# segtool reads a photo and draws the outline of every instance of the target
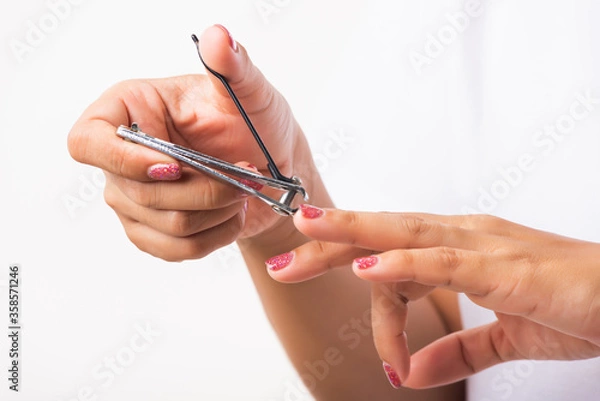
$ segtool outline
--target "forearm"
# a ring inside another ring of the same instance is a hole
[[[370,309],[370,284],[356,278],[350,269],[336,269],[318,278],[298,284],[282,284],[273,280],[266,271],[265,260],[277,254],[289,251],[308,240],[293,227],[292,220],[288,219],[275,230],[262,237],[238,241],[267,315],[294,365],[318,400],[374,400],[400,399],[409,400],[460,399],[461,386],[416,392],[405,390],[394,390],[388,383],[373,344]],[[439,315],[430,302],[426,300],[415,304],[412,311],[417,318],[409,326],[409,337],[415,349],[446,333]],[[311,160],[305,160],[302,166],[308,166],[311,173],[310,187],[311,203],[324,207],[331,207],[332,203]]]

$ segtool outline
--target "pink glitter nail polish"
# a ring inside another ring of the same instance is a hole
[[[373,266],[378,263],[378,258],[375,256],[370,256],[366,257],[363,257],[355,259],[354,262],[356,265],[358,269],[362,270],[367,269]]]
[[[239,51],[238,50],[237,42],[233,39],[233,37],[227,28],[220,24],[215,24],[215,26],[220,28],[222,30],[228,35],[229,39],[229,44],[233,51],[235,52]]]
[[[292,252],[288,252],[280,255],[275,256],[269,259],[265,262],[268,269],[272,271],[276,271],[280,270],[284,268],[290,264],[294,256]]]
[[[388,364],[385,362],[383,362],[383,368],[390,383],[394,388],[398,389],[400,388],[402,384],[400,379],[398,375],[394,369]]]
[[[175,180],[181,178],[181,170],[178,164],[174,163],[160,163],[152,166],[148,169],[147,174],[151,179],[165,181]]]
[[[263,184],[247,179],[241,179],[240,182],[245,185],[258,191],[259,191],[263,188]]]
[[[249,179],[241,179],[240,182],[245,185],[258,191],[260,191],[264,186],[263,184],[253,181]],[[258,168],[254,165],[249,163],[247,167],[255,172],[260,174]]]
[[[310,205],[305,204],[301,204],[303,205],[300,205],[300,210],[303,217],[309,219],[315,219],[320,217],[324,214],[324,210]]]

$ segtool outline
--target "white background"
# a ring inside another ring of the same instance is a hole
[[[546,123],[554,123],[586,88],[597,88],[597,79],[588,79],[597,60],[586,60],[585,43],[570,41],[563,31],[549,39],[555,19],[536,18],[549,12],[571,21],[559,2],[490,2],[483,14],[419,74],[409,60],[410,51],[422,51],[428,36],[446,24],[445,13],[462,9],[464,1],[419,2],[283,0],[186,1],[152,2],[145,1],[83,0],[66,14],[45,38],[19,57],[11,48],[17,41],[25,45],[28,28],[52,12],[44,1],[5,2],[0,22],[3,47],[0,63],[0,164],[0,280],[5,280],[10,262],[22,266],[22,394],[10,394],[2,373],[0,399],[75,401],[82,389],[90,388],[97,400],[284,400],[292,390],[300,392],[295,375],[267,322],[238,252],[231,246],[199,261],[171,264],[141,253],[128,241],[116,217],[103,201],[99,173],[70,159],[65,136],[84,108],[112,84],[128,78],[169,76],[203,71],[189,36],[215,23],[224,23],[289,102],[309,138],[324,177],[338,205],[344,208],[457,213],[478,203],[481,188],[487,191],[501,178],[496,169],[514,165],[519,156],[532,150],[531,137]],[[587,179],[598,157],[597,109],[549,156],[536,156],[539,165],[489,211],[523,223],[585,239],[598,240],[597,182]],[[94,369],[129,346],[137,327],[150,325],[159,334],[110,385],[94,376]],[[0,337],[1,366],[7,365],[8,340]],[[557,53],[554,64],[535,54],[538,48]],[[484,58],[464,58],[468,50],[478,49]],[[584,13],[590,2],[580,1],[574,12]],[[348,141],[336,144],[334,132],[342,132]],[[69,209],[64,202],[75,199],[81,207]],[[488,53],[483,39],[500,49]],[[500,78],[487,82],[481,71]],[[257,8],[271,3],[273,14]],[[536,19],[539,25],[535,30],[526,21]],[[501,56],[511,48],[510,63]],[[484,98],[478,81],[492,97]],[[0,288],[0,299],[6,299],[6,288]]]

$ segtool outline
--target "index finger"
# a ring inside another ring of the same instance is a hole
[[[121,125],[130,125],[134,120],[143,121],[143,129],[157,138],[169,140],[163,109],[161,111],[162,99],[149,83],[139,81],[122,83],[110,89],[88,108],[70,131],[68,138],[68,146],[71,156],[77,161],[95,166],[120,176],[137,181],[150,181],[154,179],[177,179],[181,173],[180,165],[172,158],[159,152],[131,142],[126,141],[116,135],[117,127]],[[154,169],[162,167],[167,169],[162,178]]]
[[[413,214],[378,212],[365,212],[347,211],[336,209],[319,209],[309,205],[301,205],[300,212],[295,214],[294,223],[300,232],[312,238],[318,240],[349,244],[363,248],[378,251],[385,251],[398,248],[424,248],[444,246],[465,249],[475,249],[481,241],[480,235],[453,224],[451,216],[429,216]]]

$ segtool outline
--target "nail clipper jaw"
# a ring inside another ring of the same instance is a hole
[[[297,189],[291,189],[282,195],[279,201],[279,203],[288,207],[288,209],[283,209],[275,204],[271,206],[273,210],[277,213],[281,215],[288,216],[292,216],[299,208],[292,208],[292,204],[297,194],[299,194],[303,197],[304,201],[308,201],[308,195],[305,190],[302,186],[302,183],[299,177],[293,176],[291,180],[293,184],[298,186]]]

